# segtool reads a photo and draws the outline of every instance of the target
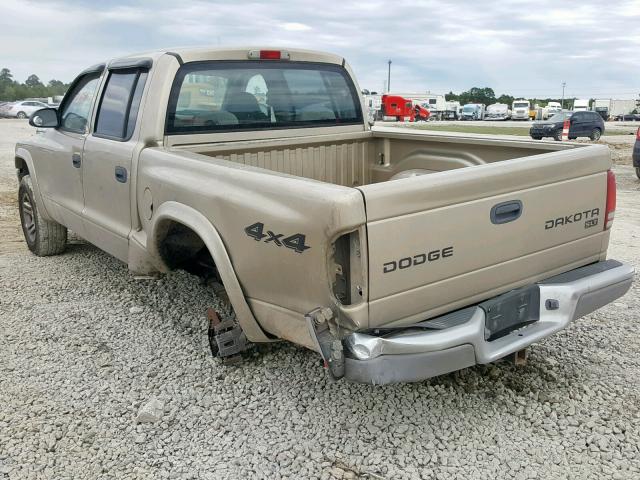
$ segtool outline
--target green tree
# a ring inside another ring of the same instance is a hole
[[[44,98],[63,95],[70,85],[66,84],[59,80],[53,79],[48,82],[46,86],[42,83],[37,75],[30,75],[24,83],[20,83],[14,80],[13,76],[8,68],[2,68],[0,71],[0,101],[8,101],[21,100],[27,98]]]
[[[511,106],[514,100],[514,97],[510,95],[503,94],[495,100],[498,103],[502,103]]]
[[[36,87],[43,86],[38,76],[34,74],[33,74],[29,76],[25,82],[25,85],[29,87]]]
[[[459,100],[459,95],[455,94],[451,91],[449,93],[445,94],[445,100],[448,101],[454,101]]]

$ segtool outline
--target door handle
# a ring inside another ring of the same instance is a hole
[[[492,207],[490,214],[491,222],[495,224],[504,224],[515,220],[521,216],[523,210],[523,206],[521,200],[515,200],[511,201],[503,202]]]
[[[78,153],[73,153],[72,156],[72,163],[73,167],[78,168],[80,168],[81,167],[82,159],[81,155]]]
[[[119,166],[115,166],[115,178],[118,182],[122,183],[126,183],[127,181],[127,170],[123,167]]]

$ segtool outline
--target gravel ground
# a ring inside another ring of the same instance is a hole
[[[270,345],[255,352],[242,366],[228,367],[211,358],[206,348],[205,308],[216,303],[213,294],[187,273],[176,272],[157,280],[134,280],[124,265],[89,245],[76,240],[61,257],[37,258],[29,254],[17,233],[12,143],[17,139],[32,134],[25,122],[0,120],[0,335],[0,479],[186,478],[191,479],[302,478],[549,479],[640,479],[640,330],[637,285],[623,298],[531,348],[528,365],[517,368],[507,363],[475,367],[420,383],[379,387],[327,381],[316,354],[287,344]],[[640,266],[640,185],[629,165],[616,166],[619,184],[618,210],[612,238],[611,256]]]

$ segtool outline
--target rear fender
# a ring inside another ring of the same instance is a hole
[[[235,312],[239,323],[249,340],[255,342],[269,342],[273,340],[266,335],[256,320],[246,300],[223,241],[218,232],[208,219],[198,211],[186,205],[172,201],[168,201],[159,206],[154,216],[148,247],[149,252],[154,259],[161,260],[158,238],[158,228],[164,219],[180,223],[193,230],[202,240],[210,252]]]

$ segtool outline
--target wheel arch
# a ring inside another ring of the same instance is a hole
[[[158,207],[153,216],[147,248],[151,256],[160,263],[165,270],[171,270],[173,266],[168,263],[163,252],[164,242],[172,225],[181,225],[194,233],[204,245],[210,254],[240,324],[248,339],[254,342],[268,342],[272,341],[260,327],[247,302],[223,241],[214,225],[202,214],[193,208],[175,201],[168,201]]]
[[[42,196],[34,166],[33,160],[29,151],[22,147],[17,147],[14,157],[14,163],[19,183],[25,175],[30,175],[34,195],[42,216],[47,220],[50,221],[54,220],[48,212]]]

